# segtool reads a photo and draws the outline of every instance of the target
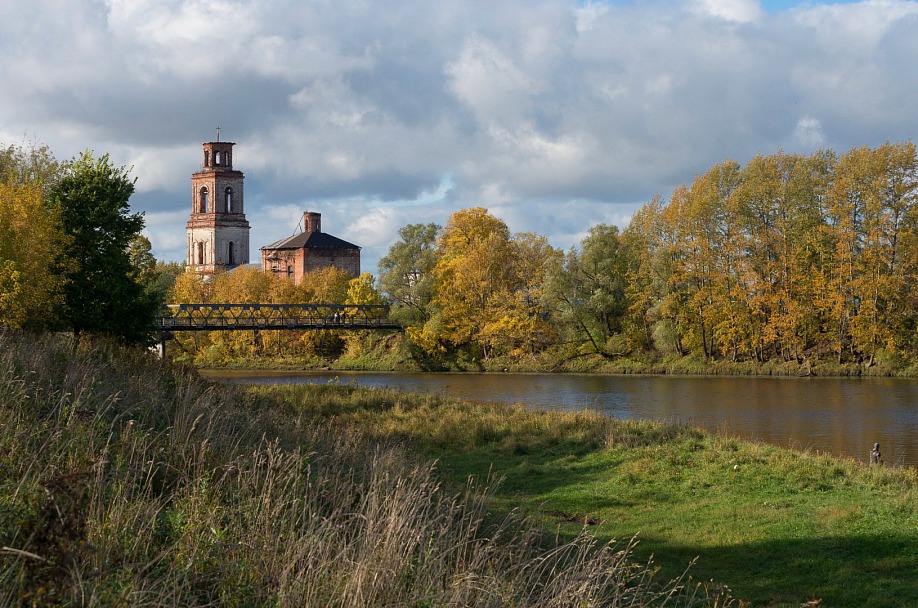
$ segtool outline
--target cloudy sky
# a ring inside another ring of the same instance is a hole
[[[61,160],[89,148],[133,169],[138,184],[131,209],[143,211],[157,259],[184,260],[185,224],[191,209],[190,175],[201,166],[201,143],[215,139],[236,142],[234,165],[246,175],[245,206],[252,229],[252,260],[259,259],[257,248],[294,233],[303,210],[322,212],[324,230],[363,247],[363,269],[372,273],[404,224],[445,221],[457,209],[483,205],[516,232],[535,231],[563,250],[575,244],[597,223],[624,225],[639,205],[729,158],[744,162],[757,153],[835,151],[914,139],[918,117],[918,2],[898,0],[839,2],[772,0],[314,0],[0,0],[0,145],[46,143]]]

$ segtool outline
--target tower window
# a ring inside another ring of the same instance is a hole
[[[206,187],[202,187],[199,192],[199,206],[198,213],[206,213],[208,210],[208,191]]]
[[[231,240],[228,244],[228,265],[235,265],[234,244]]]
[[[210,152],[205,150],[204,155],[204,166],[209,168],[210,164]]]
[[[235,211],[233,208],[233,191],[231,187],[227,187],[225,190],[225,204],[226,212],[230,213],[234,213]]]
[[[214,159],[215,165],[219,166],[221,163],[221,154],[219,151],[215,151]]]
[[[204,242],[197,242],[197,259],[198,257],[197,265],[204,265]]]

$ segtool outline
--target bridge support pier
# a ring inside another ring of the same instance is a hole
[[[167,331],[163,331],[160,333],[159,348],[159,354],[161,359],[166,361],[167,351],[167,341],[173,337],[171,333]]]

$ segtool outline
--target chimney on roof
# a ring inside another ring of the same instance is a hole
[[[321,214],[316,212],[305,212],[303,216],[303,224],[305,232],[321,232]]]

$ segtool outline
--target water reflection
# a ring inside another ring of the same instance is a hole
[[[808,448],[866,461],[871,444],[880,441],[886,462],[918,466],[918,381],[905,379],[697,377],[659,376],[613,376],[534,374],[439,374],[316,372],[208,372],[209,376],[228,382],[257,383],[353,383],[364,386],[393,388],[415,392],[433,392],[471,401],[520,403],[532,409],[555,410],[595,409],[613,417],[683,422],[786,446]]]

